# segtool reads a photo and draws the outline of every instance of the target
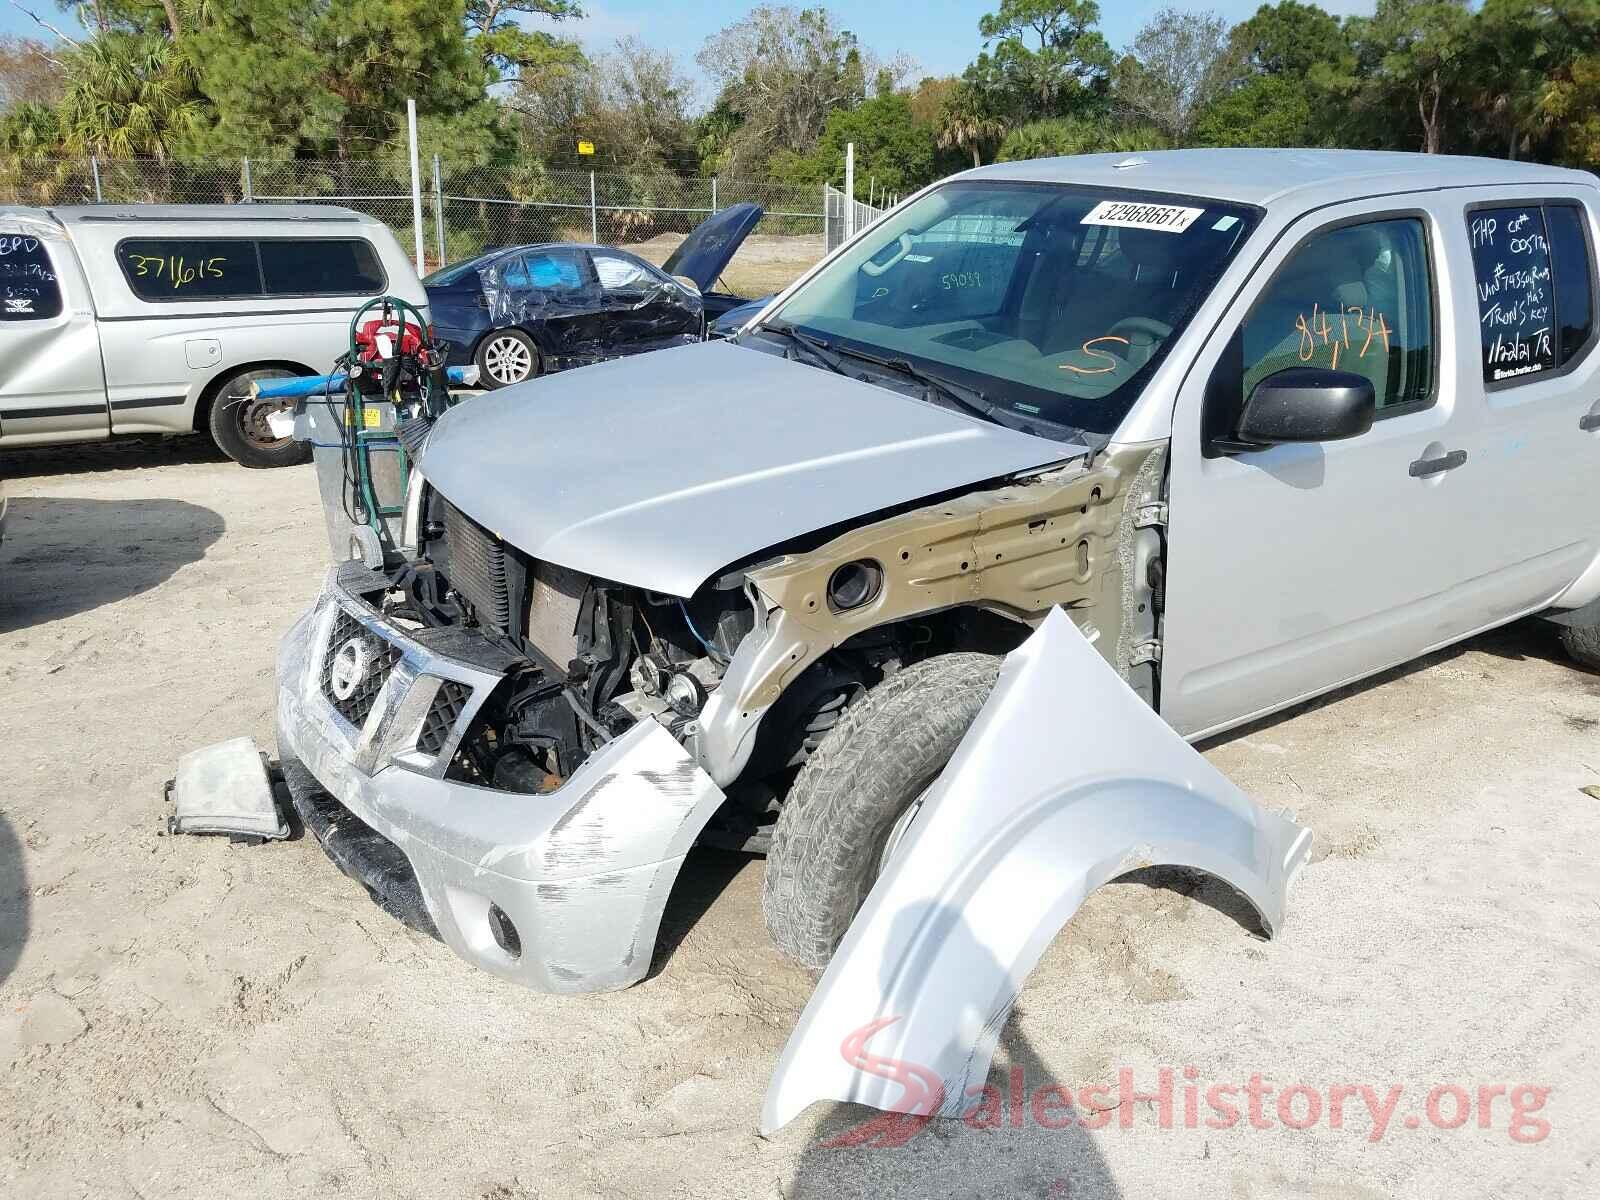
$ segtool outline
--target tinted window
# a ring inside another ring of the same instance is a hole
[[[211,239],[136,239],[120,242],[115,253],[134,293],[144,299],[166,301],[214,298],[260,297],[262,293],[255,243],[247,240]]]
[[[387,281],[373,246],[361,239],[129,239],[119,244],[115,253],[133,291],[144,300],[161,301],[261,298],[265,296],[364,295],[382,293]]]
[[[1564,364],[1586,346],[1593,328],[1593,287],[1591,254],[1584,228],[1585,214],[1581,208],[1566,206],[1551,206],[1546,209],[1546,225],[1552,253],[1554,274],[1554,293],[1558,333],[1556,347],[1560,362]]]
[[[1475,210],[1468,217],[1480,318],[1483,380],[1491,383],[1539,373],[1557,366],[1550,250],[1542,207],[1534,205],[1526,207]]]
[[[320,239],[316,240],[262,240],[258,245],[266,295],[367,295],[383,292],[386,279],[375,250],[367,241],[358,239]]]
[[[0,234],[0,321],[23,321],[45,319],[59,315],[62,309],[62,299],[52,263],[43,244],[39,239],[24,235]]]
[[[1241,328],[1243,378],[1234,396],[1240,408],[1260,381],[1275,372],[1296,367],[1327,368],[1364,375],[1373,381],[1380,411],[1430,401],[1434,384],[1433,313],[1425,230],[1419,219],[1401,219],[1344,227],[1317,234],[1299,247],[1274,277]]]

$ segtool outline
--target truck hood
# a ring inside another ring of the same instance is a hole
[[[1088,449],[1022,434],[864,382],[721,341],[669,349],[540,378],[468,401],[441,417],[424,450],[420,469],[434,488],[464,513],[534,558],[621,583],[686,597],[722,568],[787,540],[894,506],[1080,456]]]

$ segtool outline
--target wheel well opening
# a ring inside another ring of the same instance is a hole
[[[519,325],[495,327],[485,331],[474,340],[471,347],[471,357],[476,360],[479,350],[491,337],[508,331],[518,333],[528,340],[534,352],[536,364],[544,359],[545,352],[538,339],[527,329]]]

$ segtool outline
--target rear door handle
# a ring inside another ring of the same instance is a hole
[[[1600,413],[1592,413],[1580,419],[1580,430],[1587,432],[1600,430]]]
[[[1410,464],[1409,473],[1412,478],[1423,478],[1453,470],[1465,464],[1468,458],[1467,451],[1457,450],[1438,458],[1417,460]]]

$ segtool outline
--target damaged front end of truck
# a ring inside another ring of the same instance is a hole
[[[279,656],[279,752],[298,811],[335,860],[392,910],[482,968],[536,989],[573,992],[628,986],[649,972],[664,908],[691,848],[706,844],[769,854],[763,914],[780,950],[825,974],[775,1077],[764,1123],[776,1128],[814,1098],[855,1099],[893,1109],[905,1098],[839,1073],[841,1037],[867,1027],[942,1078],[953,1098],[986,1068],[994,1038],[1038,953],[1095,886],[1139,866],[1163,864],[1209,872],[1240,890],[1273,929],[1310,835],[1239,794],[1160,719],[1168,440],[1118,440],[1134,400],[1156,387],[1167,351],[1254,223],[1247,209],[1116,205],[1100,191],[978,183],[933,188],[824,265],[736,339],[660,351],[508,388],[446,412],[420,436],[397,549],[378,570],[346,562],[284,639]],[[966,310],[989,301],[1015,308],[979,320]]]
[[[613,443],[604,447],[605,472],[573,449],[598,436],[588,390],[637,373],[627,362],[541,383],[537,406],[508,392],[457,409],[432,429],[408,502],[401,560],[382,573],[352,562],[331,569],[322,597],[284,637],[279,657],[279,754],[301,818],[339,864],[397,916],[438,936],[473,964],[539,990],[580,991],[629,986],[649,970],[661,915],[688,850],[700,843],[762,851],[794,777],[858,696],[921,658],[966,649],[1001,655],[1022,646],[1050,612],[1064,609],[1094,640],[1112,683],[1148,712],[1155,695],[1163,447],[1088,448],[1021,435],[880,391],[881,419],[861,416],[862,383],[724,344],[653,355],[651,398],[615,424],[642,439],[636,459]],[[699,381],[711,355],[714,369],[744,376],[735,402],[706,395]],[[782,401],[798,372],[813,389],[804,420]],[[706,429],[720,429],[725,460],[690,445]],[[922,494],[906,495],[911,463]]]

